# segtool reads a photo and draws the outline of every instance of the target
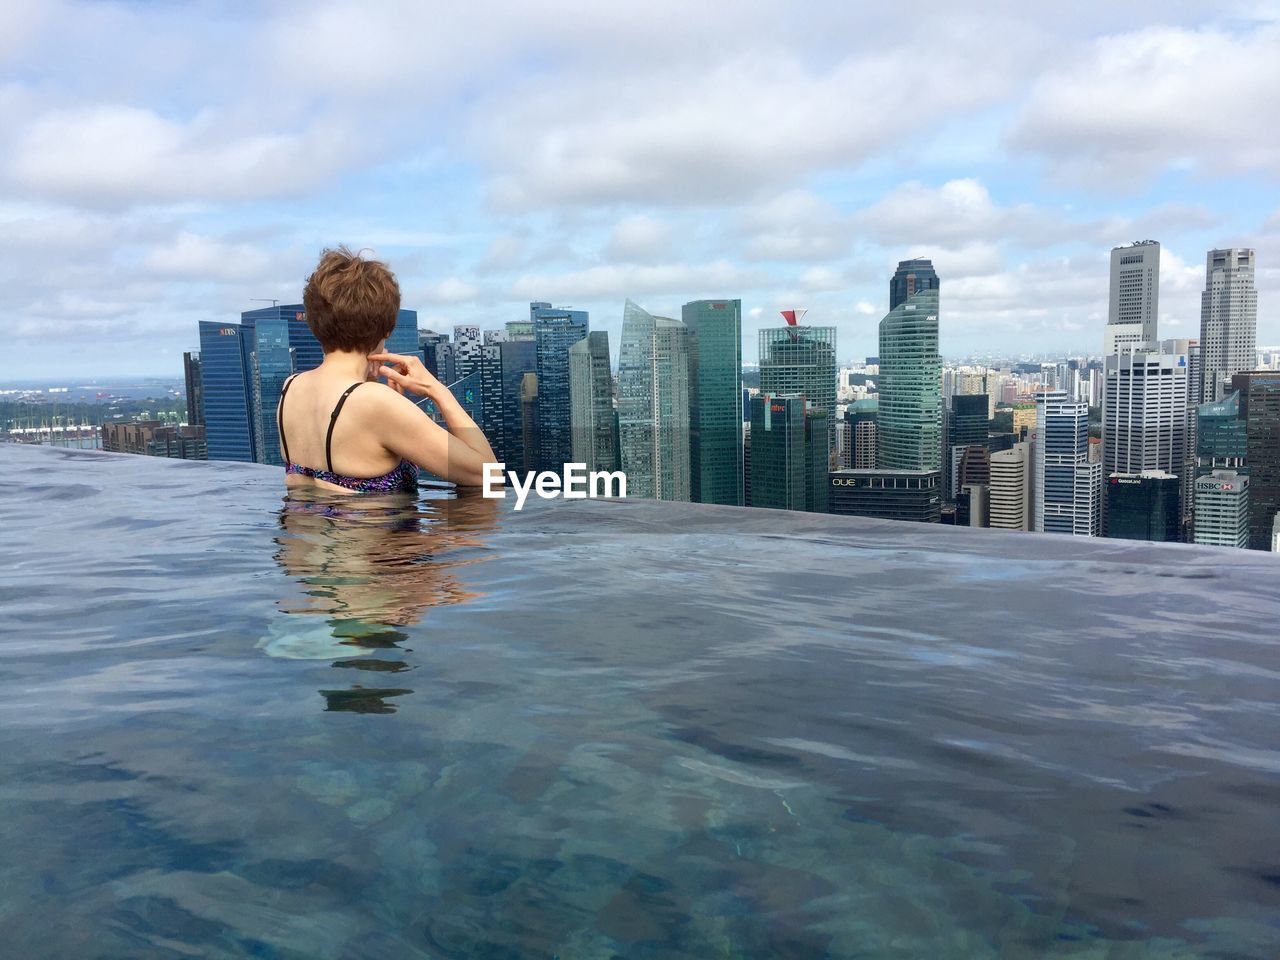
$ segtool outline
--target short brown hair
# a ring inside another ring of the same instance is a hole
[[[397,279],[384,262],[364,259],[345,246],[322,251],[317,267],[308,279],[303,296],[306,322],[326,353],[336,350],[371,351],[390,335],[395,326],[401,299]]]

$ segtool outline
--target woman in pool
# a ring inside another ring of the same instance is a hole
[[[461,486],[481,486],[483,464],[496,459],[487,439],[450,392],[425,367],[418,357],[385,353],[385,340],[394,328],[401,300],[397,280],[384,263],[363,259],[344,247],[323,252],[302,296],[308,325],[324,349],[324,361],[315,369],[291,376],[284,384],[278,409],[278,427],[288,486],[376,494],[415,489],[418,467]],[[448,429],[441,428],[407,395],[411,394],[431,400],[442,414]]]

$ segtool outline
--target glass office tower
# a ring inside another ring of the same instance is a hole
[[[1198,406],[1196,417],[1196,476],[1205,476],[1217,470],[1234,470],[1246,473],[1247,436],[1245,423],[1240,414],[1240,395],[1238,391],[1232,391],[1220,401],[1205,403]]]
[[[690,335],[682,320],[653,316],[628,299],[625,306],[620,351],[618,390],[619,443],[622,469],[627,475],[628,497],[688,501],[691,495],[689,443],[690,403]],[[541,378],[539,378],[539,404],[543,403]]]
[[[833,432],[835,416],[837,379],[836,348],[836,327],[785,326],[778,328],[766,328],[759,331],[759,360],[760,392],[774,396],[801,395],[826,413],[829,434]]]
[[[386,348],[388,352],[406,355],[412,355],[418,352],[417,312],[413,310],[399,309],[395,328],[388,337],[386,343]]]
[[[607,331],[593,331],[570,348],[570,370],[572,457],[574,462],[584,463],[589,471],[618,470],[617,427],[613,401],[613,387]]]
[[[587,336],[589,323],[587,311],[556,308],[545,302],[532,302],[530,306],[530,318],[533,323],[537,357],[539,436],[539,469],[561,471],[563,463],[572,461],[569,371],[569,351],[573,344]]]
[[[892,470],[941,471],[942,437],[941,363],[938,335],[939,294],[936,287],[920,290],[896,305],[881,321],[879,329],[879,408],[878,431],[880,468]]]
[[[762,393],[751,398],[751,435],[752,449],[751,470],[752,506],[757,507],[800,511],[805,509],[806,497],[805,471],[806,463],[805,423],[806,399],[801,396],[774,396]]]
[[[244,342],[248,333],[240,325],[201,321],[199,327],[201,350],[201,374],[209,459],[253,462],[255,447],[255,421],[252,404],[252,380],[249,361],[250,347]]]
[[[1037,413],[1034,492],[1036,532],[1072,534],[1078,536],[1098,536],[1100,531],[1102,463],[1090,458],[1088,403],[1070,399],[1064,391],[1047,391],[1037,395]]]
[[[245,318],[241,322],[243,340],[250,348],[249,360],[252,412],[254,420],[254,458],[257,463],[282,466],[284,462],[280,448],[277,415],[283,384],[293,371],[293,359],[290,347],[290,334],[288,320],[278,317]]]
[[[682,319],[692,335],[694,385],[691,391],[691,424],[690,433],[692,498],[697,502],[736,505],[743,504],[743,418],[741,376],[741,300],[696,300],[682,306]]]
[[[1165,542],[1176,542],[1180,540],[1181,521],[1180,512],[1180,478],[1172,473],[1155,470],[1136,474],[1110,474],[1106,484],[1105,536],[1109,538]]]

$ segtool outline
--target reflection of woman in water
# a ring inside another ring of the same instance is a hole
[[[306,322],[322,346],[325,358],[317,368],[291,376],[283,386],[277,415],[281,449],[286,463],[286,483],[291,489],[316,488],[342,493],[384,493],[414,489],[418,467],[458,485],[480,486],[484,463],[496,460],[487,439],[450,392],[414,356],[384,353],[386,338],[394,328],[400,305],[400,291],[395,277],[383,263],[363,259],[344,248],[325,250],[303,294]],[[414,394],[431,400],[444,418],[447,430],[435,423],[407,394]],[[383,375],[388,384],[376,382]]]
[[[466,602],[480,595],[464,586],[460,569],[481,559],[472,548],[483,547],[483,534],[493,528],[497,502],[469,493],[453,498],[432,499],[419,503],[404,494],[362,498],[354,503],[349,498],[331,497],[287,501],[281,511],[277,559],[303,589],[303,596],[281,601],[280,610],[293,614],[319,614],[328,618],[337,635],[357,636],[379,626],[401,626],[416,623],[428,607]]]
[[[416,624],[430,607],[464,603],[481,595],[465,583],[465,567],[483,560],[484,534],[495,526],[496,502],[473,491],[460,491],[456,497],[419,501],[403,493],[358,498],[320,493],[305,499],[290,496],[281,509],[277,559],[301,589],[278,603],[280,611],[292,615],[273,622],[271,633],[259,645],[271,655],[295,659],[330,659],[354,681],[350,687],[319,690],[329,711],[385,714],[396,712],[390,700],[412,692],[407,687],[385,685],[394,673],[409,677],[410,664],[400,658],[399,646],[409,635],[397,628]]]

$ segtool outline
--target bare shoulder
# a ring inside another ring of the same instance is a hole
[[[418,415],[426,417],[426,412],[416,403],[385,384],[377,381],[370,381],[357,391],[361,396],[362,406],[372,413],[401,419]]]

